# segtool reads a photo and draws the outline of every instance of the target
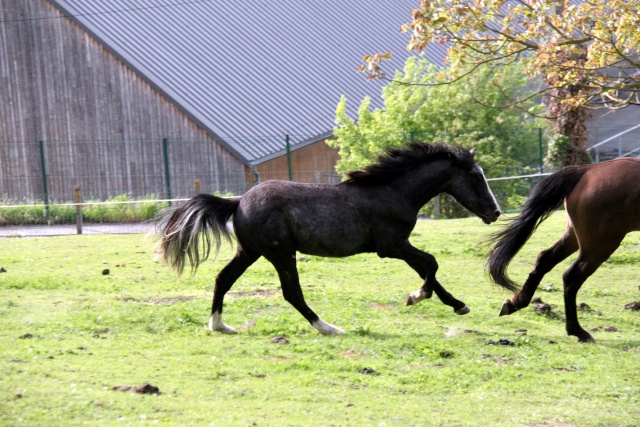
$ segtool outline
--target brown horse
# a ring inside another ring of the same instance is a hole
[[[580,342],[594,342],[593,337],[580,326],[577,316],[576,295],[581,286],[618,247],[627,233],[640,229],[640,160],[629,158],[620,158],[613,160],[586,166],[567,167],[547,177],[534,188],[521,214],[512,220],[507,228],[493,236],[491,241],[496,243],[488,256],[487,266],[491,277],[494,282],[512,291],[517,292],[516,284],[506,275],[507,266],[533,233],[539,224],[564,203],[568,217],[564,235],[550,248],[541,252],[522,289],[503,305],[499,316],[511,314],[529,304],[543,276],[559,263],[578,250],[580,254],[563,276],[567,334],[579,337]]]

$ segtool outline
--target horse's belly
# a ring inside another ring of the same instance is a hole
[[[336,257],[344,257],[364,252],[368,252],[373,250],[366,237],[355,234],[348,235],[336,234],[325,235],[305,234],[299,233],[295,238],[296,245],[296,250],[302,253],[319,256]]]

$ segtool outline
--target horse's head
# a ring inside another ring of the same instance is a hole
[[[501,213],[500,208],[487,182],[482,169],[474,160],[475,148],[469,151],[462,149],[453,159],[453,165],[451,179],[445,191],[452,196],[463,206],[471,212],[479,217],[487,224],[495,222]]]

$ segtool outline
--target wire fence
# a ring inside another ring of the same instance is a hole
[[[594,161],[598,162],[617,157],[636,157],[640,155],[640,123],[626,128],[615,127],[603,127],[597,131],[601,136],[598,142],[590,147],[589,152]]]
[[[44,236],[78,234],[116,234],[147,233],[154,230],[156,217],[163,209],[183,203],[189,198],[164,199],[149,197],[133,201],[124,196],[111,198],[107,201],[83,200],[79,187],[75,192],[73,202],[57,203],[31,203],[0,205],[0,237]],[[490,186],[499,198],[510,197],[511,203],[522,204],[531,188],[549,173],[507,177],[489,178]],[[470,215],[460,207],[450,212],[451,206],[458,206],[453,200],[442,200],[438,198],[426,206],[421,214],[425,218],[456,217]],[[197,193],[197,183],[195,183],[192,196]],[[513,192],[513,188],[518,188],[519,197]],[[509,192],[510,196],[504,193]]]
[[[103,141],[48,143],[41,141],[26,143],[0,142],[0,236],[147,232],[153,229],[153,219],[163,208],[180,203],[201,192],[226,196],[243,194],[255,179],[254,173],[223,150],[206,141],[164,139],[159,141]],[[531,135],[531,156],[536,160],[528,167],[501,171],[501,177],[489,178],[490,185],[504,211],[517,211],[525,202],[532,188],[549,173],[542,168],[543,147],[542,138]],[[606,129],[602,133],[600,141],[588,150],[595,162],[622,156],[637,156],[640,152],[640,125]],[[446,197],[429,204],[421,211],[424,217],[438,218],[470,215]],[[304,177],[305,182],[338,182],[342,179],[333,169],[297,170],[297,177]],[[261,181],[272,179],[271,174],[262,172]],[[281,176],[287,172],[276,170],[273,176]]]

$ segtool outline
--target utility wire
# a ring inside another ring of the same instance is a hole
[[[190,0],[192,1],[187,1],[175,3],[171,3],[159,5],[134,8],[127,9],[111,10],[96,12],[92,12],[70,15],[66,15],[62,14],[57,16],[27,18],[4,20],[0,20],[0,23],[10,23],[34,21],[67,18],[90,16],[121,13],[157,9],[161,8],[186,5],[200,3],[206,3],[212,0]]]

